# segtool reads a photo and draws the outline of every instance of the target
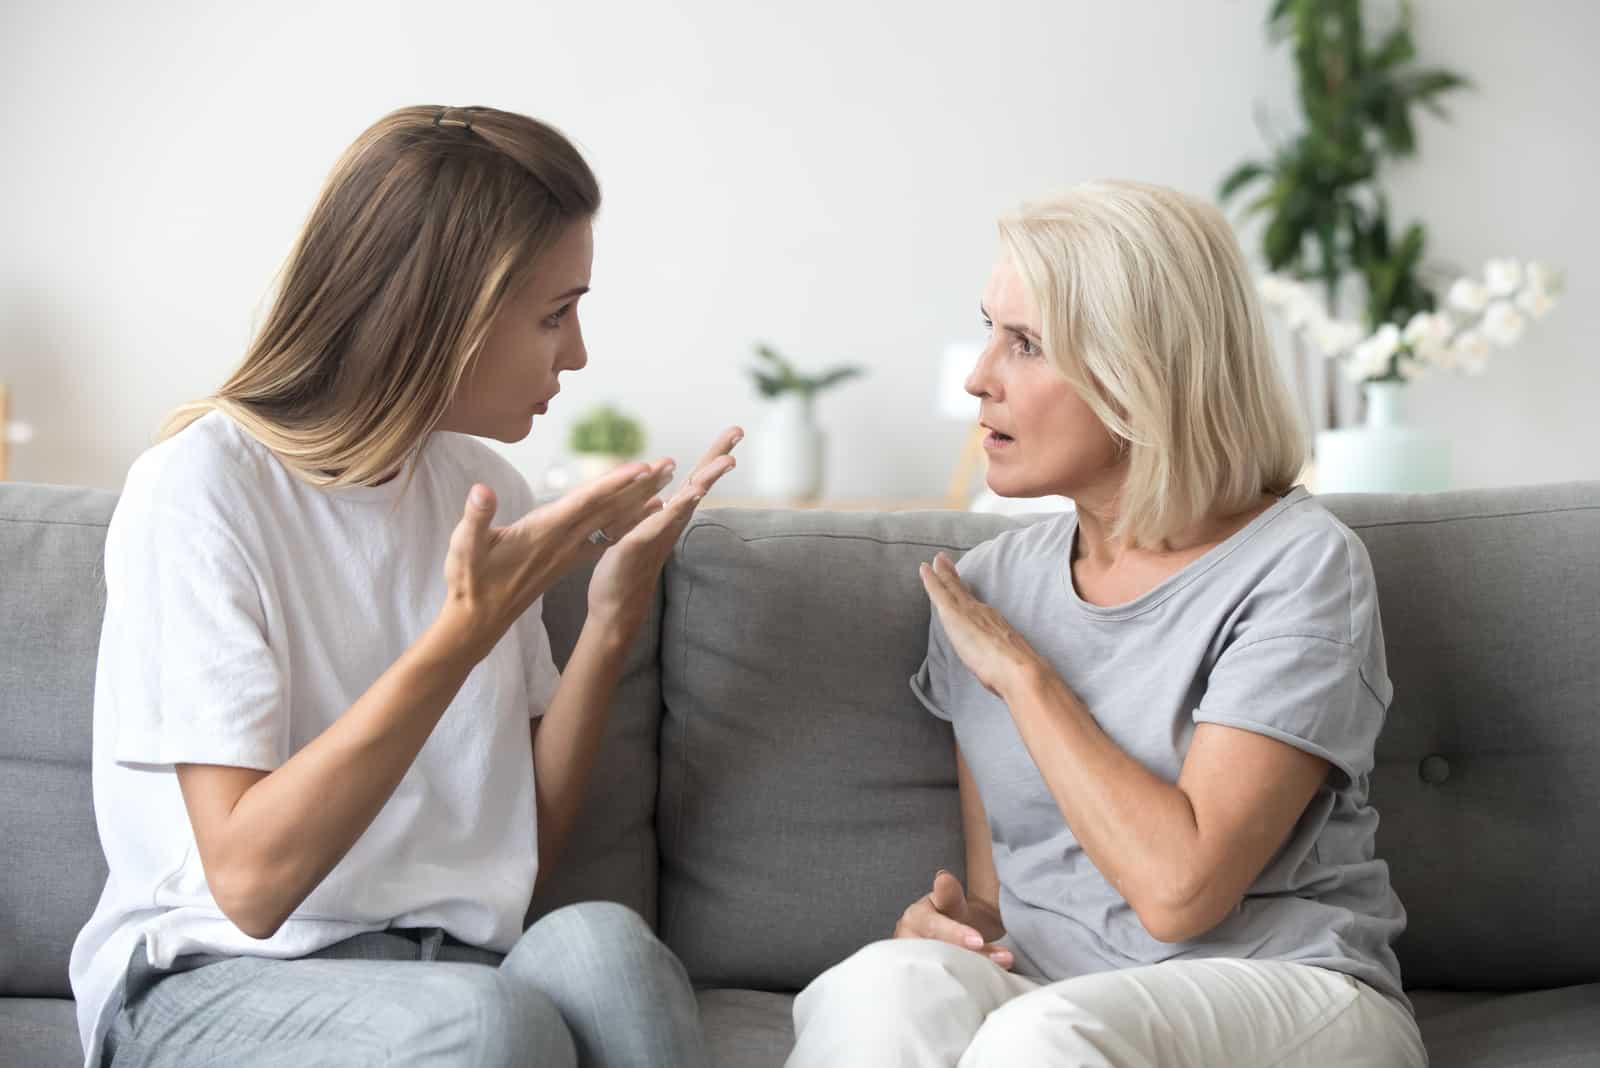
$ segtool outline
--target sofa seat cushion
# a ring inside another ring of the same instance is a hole
[[[74,1002],[70,999],[44,998],[0,997],[0,1064],[22,1066],[29,1068],[78,1068],[84,1058],[79,1042]]]
[[[761,991],[725,988],[701,990],[697,997],[714,1068],[781,1068],[793,1045],[792,1008],[794,995]]]
[[[1428,991],[1410,991],[1432,1064],[1444,1068],[1590,1068],[1600,1062],[1600,983],[1523,993],[1451,994]]]

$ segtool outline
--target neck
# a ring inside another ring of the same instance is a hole
[[[1113,569],[1119,562],[1136,557],[1154,560],[1188,556],[1216,545],[1241,529],[1270,506],[1277,499],[1265,492],[1245,510],[1232,512],[1214,511],[1152,546],[1135,546],[1113,534],[1119,516],[1113,499],[1109,501],[1078,501],[1078,536],[1074,559],[1087,561],[1096,568]]]

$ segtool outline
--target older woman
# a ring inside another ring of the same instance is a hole
[[[1000,223],[1003,252],[982,301],[991,337],[966,385],[982,401],[991,488],[1005,496],[1068,495],[1077,511],[1007,533],[972,550],[957,568],[942,554],[920,572],[934,609],[927,659],[911,684],[931,712],[953,723],[966,842],[966,887],[945,871],[901,917],[893,939],[870,945],[820,977],[796,1000],[794,1065],[1426,1065],[1392,948],[1405,916],[1373,847],[1378,818],[1367,796],[1375,745],[1391,695],[1372,569],[1361,542],[1294,482],[1303,451],[1236,240],[1215,209],[1171,190],[1122,182],[1083,186]]]

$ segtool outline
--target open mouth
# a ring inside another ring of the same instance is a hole
[[[986,428],[988,432],[984,440],[985,447],[1002,447],[1013,443],[1015,439],[1011,436],[992,428]]]

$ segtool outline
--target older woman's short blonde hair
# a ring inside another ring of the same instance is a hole
[[[1305,459],[1304,438],[1272,353],[1250,275],[1235,237],[1219,210],[1196,198],[1159,186],[1121,181],[1089,183],[1023,208],[998,224],[1003,245],[1040,313],[1043,351],[1129,453],[1129,470],[1120,495],[1115,536],[1152,548],[1208,515],[1237,513],[1253,505],[1264,491],[1281,495],[1292,486]]]

